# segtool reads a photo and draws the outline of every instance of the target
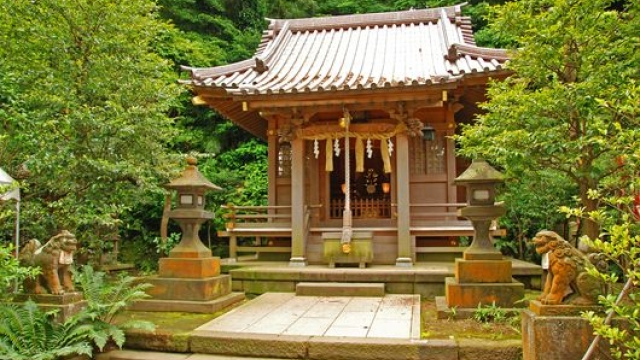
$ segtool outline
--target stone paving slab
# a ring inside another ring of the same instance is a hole
[[[420,333],[420,295],[388,295],[380,297],[343,296],[339,297],[309,296],[297,296],[291,293],[266,293],[195,330],[244,334],[256,334],[280,336],[289,335],[370,338],[419,339]]]
[[[369,297],[384,296],[385,292],[385,283],[357,283],[319,282],[301,282],[296,285],[296,294],[304,296],[364,296]]]

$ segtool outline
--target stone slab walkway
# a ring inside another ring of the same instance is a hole
[[[291,293],[266,293],[214,320],[196,329],[201,330],[232,333],[283,335],[323,336],[332,337],[414,339],[420,339],[420,295],[387,295],[383,297],[341,297],[297,296]]]

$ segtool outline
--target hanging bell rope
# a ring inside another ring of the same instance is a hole
[[[350,197],[351,193],[350,178],[350,158],[349,129],[351,118],[349,111],[345,109],[343,117],[341,120],[341,125],[344,124],[345,132],[344,139],[345,137],[345,162],[344,166],[345,170],[345,190],[344,194],[345,200],[345,204],[343,214],[343,225],[341,243],[343,253],[349,253],[351,250],[352,226],[352,215],[350,207]]]

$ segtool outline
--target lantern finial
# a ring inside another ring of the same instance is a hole
[[[198,162],[196,157],[192,156],[193,155],[188,155],[186,158],[187,164],[191,166],[196,166]]]

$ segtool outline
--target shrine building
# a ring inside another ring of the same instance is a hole
[[[406,266],[447,253],[458,245],[458,237],[474,235],[470,222],[457,216],[457,209],[465,205],[464,190],[453,185],[453,181],[470,162],[456,156],[454,141],[450,138],[461,123],[470,123],[479,110],[477,104],[484,101],[488,80],[505,78],[508,74],[504,66],[508,58],[506,50],[477,47],[474,41],[470,18],[462,15],[460,6],[441,8],[315,18],[271,20],[253,57],[233,64],[207,68],[185,68],[191,75],[186,82],[194,94],[193,104],[208,106],[268,144],[268,206],[252,207],[226,205],[227,226],[218,235],[229,238],[231,257],[256,252],[262,259],[284,259],[292,266],[312,264],[391,264]]]

